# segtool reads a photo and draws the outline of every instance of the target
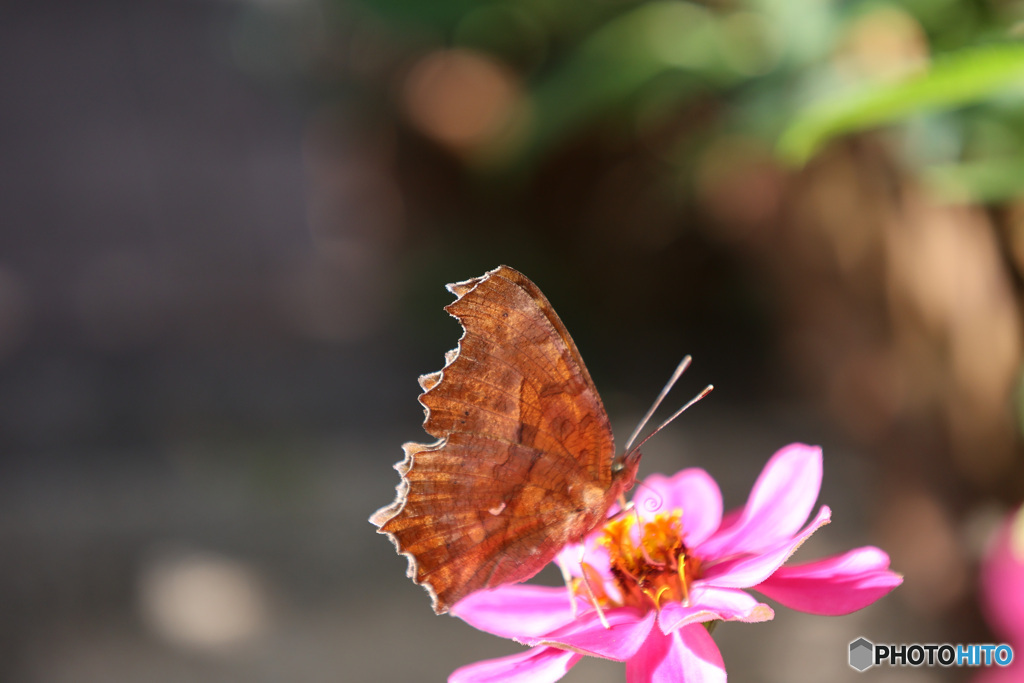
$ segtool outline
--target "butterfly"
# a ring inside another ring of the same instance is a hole
[[[419,377],[425,414],[424,430],[438,440],[432,443],[405,443],[403,460],[394,466],[401,476],[394,502],[373,514],[369,520],[408,558],[408,576],[429,591],[435,613],[444,613],[459,600],[478,590],[523,581],[537,574],[568,543],[577,542],[605,521],[614,502],[633,486],[641,456],[638,445],[617,457],[610,423],[597,390],[570,335],[539,288],[518,271],[503,265],[483,275],[446,286],[458,298],[445,308],[465,329],[457,347],[446,354],[444,369]],[[690,360],[687,356],[648,413],[648,418]],[[710,387],[679,412],[706,394]]]

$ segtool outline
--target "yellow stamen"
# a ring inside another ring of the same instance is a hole
[[[681,510],[666,514],[659,514],[644,524],[637,514],[613,519],[606,523],[599,543],[608,550],[612,575],[621,597],[614,600],[602,590],[599,596],[594,586],[603,587],[598,575],[589,576],[584,572],[585,579],[589,581],[594,604],[604,606],[634,605],[649,608],[652,603],[659,610],[661,603],[670,600],[688,603],[690,597],[689,584],[700,576],[701,565],[698,559],[688,555],[683,539],[681,524]],[[633,528],[640,529],[639,538],[634,541]]]
[[[667,586],[662,586],[658,591],[656,595],[652,598],[656,609],[660,610],[660,599],[662,595],[671,589]]]

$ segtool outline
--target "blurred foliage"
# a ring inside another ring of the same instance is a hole
[[[665,161],[684,170],[720,138],[741,135],[777,149],[781,161],[802,164],[834,138],[886,125],[895,132],[903,159],[939,192],[957,200],[1000,201],[1020,194],[1024,151],[1024,2],[1009,0],[865,0],[858,2],[799,0],[742,0],[700,3],[677,0],[513,0],[321,0],[308,4],[266,7],[240,26],[235,43],[238,60],[256,74],[292,83],[298,74],[328,98],[389,99],[417,122],[416,102],[409,102],[407,80],[418,62],[433,51],[448,50],[486,60],[510,91],[487,134],[455,150],[472,167],[494,173],[530,173],[545,157],[595,126],[643,137],[691,112],[696,119],[661,151]],[[448,110],[475,106],[470,102],[451,102]],[[422,132],[445,143],[428,125]],[[438,93],[468,95],[435,87]]]
[[[509,104],[505,134],[474,147],[467,156],[492,170],[527,169],[590,126],[613,124],[641,135],[688,108],[716,107],[716,114],[665,152],[666,161],[686,168],[700,151],[720,137],[739,134],[776,146],[783,159],[802,163],[832,138],[874,127],[897,124],[909,161],[939,190],[956,197],[998,202],[1019,192],[1024,115],[1024,47],[1017,41],[1024,18],[1024,2],[925,0],[842,2],[755,0],[702,3],[660,0],[653,2],[562,0],[557,2],[444,0],[428,3],[405,0],[357,0],[330,4],[335,15],[400,39],[395,42],[414,52],[443,47],[475,51],[507,69],[516,84],[518,101]]]
[[[957,109],[973,104],[985,103],[1005,93],[1012,87],[1024,88],[1024,45],[1011,44],[961,50],[936,61],[935,65],[919,75],[890,82],[868,83],[853,91],[832,99],[823,100],[799,112],[779,142],[780,153],[798,162],[805,162],[820,144],[835,136],[909,118],[927,111]],[[1013,178],[1012,172],[1006,175]]]

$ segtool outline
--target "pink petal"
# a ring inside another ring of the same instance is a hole
[[[679,628],[692,624],[713,621],[719,618],[717,612],[709,608],[701,606],[684,606],[680,603],[669,603],[662,607],[658,618],[659,628],[664,633],[668,633]]]
[[[582,656],[575,653],[548,647],[536,647],[522,653],[496,659],[486,660],[459,668],[448,677],[449,683],[552,683],[561,679]]]
[[[656,617],[656,612],[652,611],[645,612],[632,606],[605,610],[605,616],[611,628],[604,628],[596,612],[592,611],[579,616],[575,621],[542,637],[523,640],[524,644],[530,645],[541,644],[570,649],[578,653],[620,661],[624,661],[635,654],[651,631]]]
[[[596,593],[600,587],[610,599],[617,602],[621,602],[621,592],[611,573],[611,564],[609,551],[604,545],[599,543],[601,532],[590,534],[582,543],[567,545],[559,552],[554,561],[563,572],[574,578],[583,578],[581,561],[586,563],[600,575],[599,586],[590,585]],[[581,584],[576,590],[577,598],[582,599],[586,605],[587,587]],[[581,551],[586,548],[581,560]]]
[[[682,527],[685,534],[685,542],[691,548],[705,541],[720,525],[722,512],[722,498],[718,485],[705,470],[695,468],[681,470],[670,478],[657,474],[647,477],[632,500],[643,518],[649,518],[658,513],[670,513],[674,510],[682,510]]]
[[[666,636],[658,629],[653,629],[640,651],[626,663],[626,683],[726,683],[726,673],[721,655],[714,641],[702,625],[695,624],[681,628]]]
[[[729,511],[723,515],[722,520],[719,526],[719,533],[724,532],[730,529],[737,524],[740,520],[744,511],[743,507]]]
[[[665,634],[688,624],[710,621],[717,619],[750,623],[772,620],[774,616],[773,610],[749,594],[739,590],[709,587],[695,587],[690,595],[690,605],[684,606],[679,603],[668,603],[663,606],[659,614],[659,626]]]
[[[830,521],[830,509],[823,505],[818,514],[812,522],[796,536],[762,553],[745,555],[707,566],[701,579],[694,585],[707,585],[720,587],[745,588],[754,586],[764,581],[776,571],[796,550],[799,546],[819,528]]]
[[[979,579],[980,604],[989,625],[996,634],[1020,647],[1024,645],[1024,506],[1005,519],[992,538],[982,561]]]
[[[822,454],[820,448],[796,443],[777,451],[767,463],[755,484],[740,518],[735,524],[710,538],[698,550],[704,558],[714,558],[746,552],[758,552],[773,547],[792,536],[806,520],[818,497],[822,475]]]
[[[567,589],[523,584],[514,584],[473,593],[451,607],[451,613],[478,629],[501,637],[521,639],[542,635],[572,622],[573,617]]]
[[[839,615],[848,614],[871,604],[902,583],[902,576],[888,570],[889,558],[887,554],[875,547],[862,547],[837,556],[801,565],[782,567],[754,589],[788,607],[809,613],[825,615]]]
[[[598,542],[601,535],[600,530],[587,536],[582,543],[575,543],[564,546],[555,557],[554,561],[557,565],[565,570],[572,576],[578,578],[582,577],[582,572],[580,567],[581,559],[598,571],[603,576],[610,576],[610,560],[608,550]]]

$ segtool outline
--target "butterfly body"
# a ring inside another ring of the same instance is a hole
[[[571,337],[540,290],[522,274],[504,265],[477,278],[447,286],[458,298],[445,308],[465,329],[457,348],[448,352],[443,370],[420,377],[426,431],[438,440],[432,444],[404,443],[405,459],[395,466],[402,477],[395,501],[369,518],[409,560],[408,576],[429,591],[435,611],[441,614],[464,596],[481,589],[526,580],[546,565],[566,543],[577,541],[603,522],[618,496],[633,486],[640,453],[634,452],[616,462],[612,432],[604,407]]]

